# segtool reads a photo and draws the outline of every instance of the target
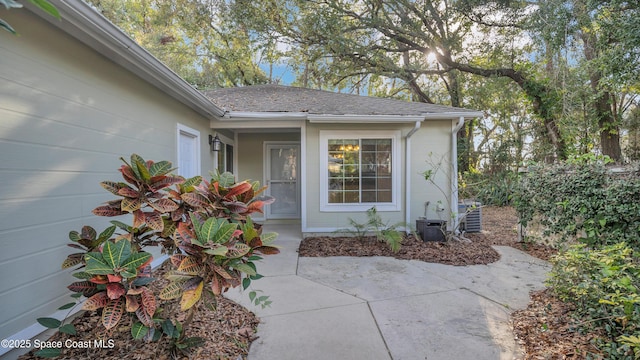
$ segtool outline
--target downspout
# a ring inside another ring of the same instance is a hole
[[[410,201],[411,187],[411,168],[412,170],[411,161],[411,136],[420,129],[421,125],[421,121],[416,121],[414,127],[405,137],[405,220],[406,226],[410,226],[411,222],[411,205]]]
[[[457,142],[457,134],[464,125],[465,119],[463,116],[460,116],[457,123],[452,131],[451,144],[451,161],[452,165],[451,184],[451,213],[454,214],[453,219],[453,223],[450,231],[455,231],[458,227],[459,223],[458,202],[458,179]]]

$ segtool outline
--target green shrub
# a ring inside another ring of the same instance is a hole
[[[626,241],[633,249],[640,249],[640,183],[639,170],[638,166],[628,168],[626,173],[611,173],[601,161],[573,161],[564,164],[532,166],[522,178],[514,198],[514,205],[519,214],[521,224],[526,226],[536,217],[540,218],[540,223],[546,229],[544,235],[558,234],[564,242],[575,239],[594,247]]]
[[[640,351],[640,342],[635,341],[640,335],[640,256],[631,248],[622,242],[617,244],[605,246],[600,249],[591,249],[583,244],[573,245],[552,260],[553,267],[547,284],[561,300],[575,304],[576,308],[575,314],[579,317],[582,330],[587,330],[593,326],[603,330],[607,337],[597,342],[598,347],[612,359],[631,359],[634,352]]]
[[[396,228],[407,224],[401,222],[391,225],[383,221],[376,208],[373,207],[367,210],[367,223],[359,223],[349,217],[351,228],[340,229],[335,232],[344,233],[349,233],[355,236],[359,239],[363,239],[368,233],[373,233],[378,241],[387,243],[387,244],[393,252],[399,252],[403,238],[403,234]]]

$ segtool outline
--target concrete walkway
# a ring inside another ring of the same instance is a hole
[[[543,287],[543,282],[550,267],[547,263],[510,247],[496,247],[502,259],[494,264],[459,267],[381,257],[358,257],[298,258],[297,251],[301,238],[298,226],[273,225],[264,230],[279,232],[277,244],[281,246],[281,254],[267,257],[258,265],[258,272],[266,277],[251,284],[254,289],[263,291],[274,302],[264,310],[251,304],[246,293],[230,292],[227,296],[255,312],[262,321],[258,328],[258,339],[251,345],[249,358],[257,360],[310,359],[420,359],[441,360],[473,359],[486,360],[520,358],[521,352],[514,339],[509,322],[509,314],[516,309],[525,308],[529,301],[529,291]]]

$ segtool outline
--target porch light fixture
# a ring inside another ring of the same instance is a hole
[[[217,134],[215,136],[209,135],[209,143],[211,147],[211,151],[214,152],[218,152],[222,149],[221,148],[222,143]]]

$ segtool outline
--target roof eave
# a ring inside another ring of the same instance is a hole
[[[482,112],[449,112],[445,113],[431,113],[416,115],[333,115],[329,114],[323,115],[318,115],[310,114],[307,119],[312,123],[413,123],[417,121],[432,120],[447,120],[458,119],[462,117],[466,119],[470,119],[484,116]]]
[[[206,117],[223,116],[225,112],[214,104],[214,103],[139,45],[112,23],[83,1],[75,0],[48,0],[60,11],[61,21],[54,18],[27,2],[23,4],[34,13],[108,58],[197,112]]]

